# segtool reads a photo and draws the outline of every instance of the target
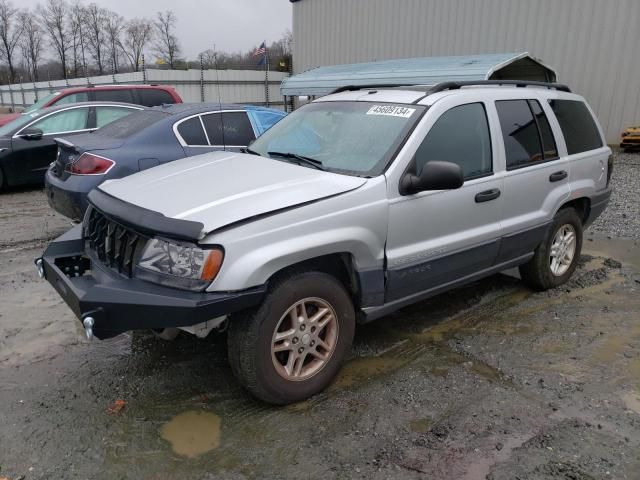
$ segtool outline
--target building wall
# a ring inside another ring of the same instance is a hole
[[[621,128],[640,122],[640,0],[299,0],[293,4],[294,65],[296,73],[318,66],[406,57],[527,51],[558,71],[558,79],[586,98],[597,114],[610,143],[618,143]]]

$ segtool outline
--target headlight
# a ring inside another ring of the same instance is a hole
[[[221,267],[224,255],[222,248],[203,249],[189,244],[180,244],[158,239],[150,239],[144,249],[135,270],[135,277],[164,285],[191,290],[200,291],[207,287],[215,278]]]

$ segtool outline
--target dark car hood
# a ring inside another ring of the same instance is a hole
[[[124,143],[124,139],[113,138],[92,133],[87,133],[66,137],[56,137],[54,140],[62,147],[66,149],[75,151],[79,153],[87,151],[113,149],[121,147]]]

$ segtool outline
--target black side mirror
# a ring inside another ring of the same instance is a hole
[[[26,140],[39,140],[43,138],[43,131],[40,129],[34,127],[30,127],[22,131],[19,135],[22,138]]]
[[[463,185],[464,181],[462,168],[457,164],[451,162],[441,161],[428,161],[424,166],[419,176],[409,172],[405,173],[401,181],[400,188],[402,195],[409,195],[423,191],[434,190],[450,190],[459,188]]]

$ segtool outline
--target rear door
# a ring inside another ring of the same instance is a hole
[[[494,265],[501,233],[501,219],[504,202],[501,173],[495,160],[496,152],[497,124],[487,113],[487,104],[481,101],[469,102],[455,95],[438,101],[430,108],[422,122],[416,129],[415,136],[424,135],[414,153],[416,158],[454,162],[462,167],[465,181],[461,189],[440,191],[426,191],[410,195],[400,195],[396,181],[389,178],[389,221],[386,251],[387,265],[386,302],[397,300],[451,283],[487,269]],[[416,165],[415,173],[419,174],[424,165]]]
[[[20,131],[12,138],[13,160],[16,164],[16,170],[24,171],[25,181],[41,181],[49,165],[56,160],[57,146],[53,139],[58,136],[68,136],[89,131],[89,107],[84,107],[73,107],[47,115],[24,127],[22,131],[28,128],[36,128],[42,130],[44,136],[38,140],[28,140],[22,136]]]
[[[504,215],[503,228],[505,236],[501,243],[498,262],[508,261],[529,254],[542,240],[547,228],[557,209],[569,196],[569,165],[566,157],[560,154],[555,136],[549,121],[549,106],[542,101],[534,98],[498,100],[494,104],[502,131],[502,140],[500,144],[500,152],[504,157],[506,168],[504,180]]]

